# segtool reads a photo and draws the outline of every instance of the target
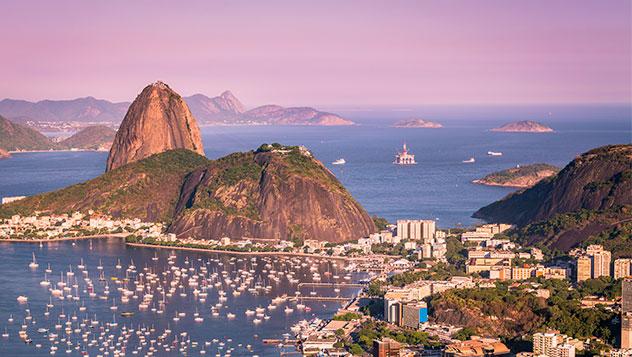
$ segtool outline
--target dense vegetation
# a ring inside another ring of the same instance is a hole
[[[558,214],[547,220],[534,223],[512,230],[506,233],[509,238],[525,246],[535,246],[542,249],[546,253],[554,255],[564,254],[558,248],[560,244],[585,247],[590,244],[602,244],[607,249],[612,251],[615,258],[632,256],[632,247],[628,244],[632,231],[632,225],[630,221],[632,206],[618,206],[605,211],[601,211],[584,209],[574,212]],[[559,240],[571,231],[578,231],[593,225],[595,233],[574,243],[565,238],[566,243]]]
[[[255,162],[253,152],[246,152],[244,153],[234,153],[214,161],[212,166],[208,169],[213,175],[211,180],[197,189],[191,209],[202,209],[217,210],[227,215],[236,216],[240,215],[255,220],[260,220],[260,218],[256,204],[256,195],[252,194],[246,194],[242,195],[245,201],[244,207],[237,208],[226,204],[218,198],[216,192],[220,189],[226,189],[239,184],[244,188],[249,187],[253,191],[258,182],[263,171],[263,167]]]
[[[574,338],[588,338],[594,336],[614,345],[617,334],[616,314],[601,306],[589,309],[581,309],[580,297],[600,293],[612,298],[620,293],[620,283],[606,279],[584,282],[577,290],[570,288],[570,283],[563,280],[551,280],[541,281],[541,287],[550,290],[550,297],[546,299],[538,297],[527,290],[529,286],[523,285],[512,289],[508,283],[497,283],[495,288],[456,289],[446,291],[432,298],[431,313],[434,319],[442,322],[459,321],[466,327],[477,333],[491,333],[496,334],[510,341],[520,340],[524,336],[547,328],[555,329]]]
[[[0,217],[8,217],[14,214],[28,215],[35,211],[59,213],[70,213],[74,211],[86,211],[90,209],[117,217],[139,218],[154,221],[169,221],[173,215],[183,179],[185,175],[197,168],[209,164],[207,159],[189,150],[180,149],[153,155],[143,160],[123,166],[115,170],[110,171],[94,179],[56,191],[37,195],[9,204],[0,206]]]
[[[374,223],[376,227],[379,231],[384,230],[385,230],[388,228],[389,222],[384,218],[376,216],[373,216],[372,218]]]
[[[0,116],[0,148],[10,151],[21,150],[48,150],[56,148],[56,144],[42,134],[35,130],[19,124],[14,123]]]
[[[335,315],[332,319],[336,321],[346,321],[357,320],[361,318],[363,316],[362,315],[357,313],[347,312],[347,313]]]
[[[632,257],[632,238],[632,220],[601,232],[600,234],[588,238],[583,245],[586,246],[592,244],[598,244],[603,245],[605,249],[611,251],[614,259],[622,257]]]
[[[75,148],[82,149],[96,150],[101,148],[102,146],[112,142],[114,139],[117,131],[107,126],[98,125],[87,127],[68,138],[59,143],[61,147],[69,149]]]
[[[577,157],[562,169],[559,173],[549,180],[543,180],[532,187],[509,195],[501,200],[480,209],[474,213],[474,217],[496,222],[512,223],[522,226],[540,221],[546,221],[558,214],[563,214],[571,212],[579,212],[583,209],[588,209],[596,211],[608,211],[624,205],[632,205],[632,196],[630,192],[632,188],[632,145],[610,145],[591,150]],[[575,232],[574,241],[582,240],[593,234],[593,231]],[[560,246],[565,245],[560,241]]]

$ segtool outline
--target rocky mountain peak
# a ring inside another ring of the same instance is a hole
[[[174,149],[187,149],[203,155],[204,153],[199,127],[183,98],[160,80],[144,88],[129,108],[117,133],[108,157],[106,171],[112,170],[131,162],[134,162],[155,154]]]
[[[222,105],[225,110],[229,110],[238,113],[242,113],[246,111],[244,106],[231,91],[227,90],[220,95],[220,97],[223,101]]]

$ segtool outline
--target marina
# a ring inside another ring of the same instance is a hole
[[[0,294],[0,328],[4,333],[0,343],[0,353],[26,356],[60,354],[83,355],[170,355],[197,354],[248,356],[276,355],[294,352],[295,347],[288,335],[292,326],[303,320],[330,318],[334,312],[357,294],[362,285],[351,283],[361,278],[358,274],[346,272],[343,264],[309,257],[251,257],[126,246],[119,238],[53,242],[42,245],[2,243],[3,250],[10,253],[0,264],[2,268],[14,267],[15,275],[1,277],[4,289]],[[282,344],[264,344],[264,338],[286,341]],[[316,275],[323,275],[319,285],[308,285]],[[339,280],[324,272],[335,272]],[[353,277],[349,284],[345,277]]]

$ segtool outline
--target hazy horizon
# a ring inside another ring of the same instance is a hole
[[[628,1],[533,1],[522,3],[491,0],[476,2],[365,1],[305,3],[284,0],[256,3],[240,1],[222,2],[190,1],[185,4],[165,1],[113,1],[98,3],[75,0],[26,0],[0,3],[5,30],[0,35],[5,56],[0,57],[0,98],[24,99],[28,101],[70,99],[88,96],[117,102],[133,100],[144,86],[157,80],[163,80],[185,97],[197,93],[213,96],[230,89],[246,105],[277,104],[287,106],[373,106],[529,104],[626,104],[632,102],[632,44],[632,4]]]

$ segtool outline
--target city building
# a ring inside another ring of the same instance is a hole
[[[428,310],[426,302],[411,302],[403,304],[402,313],[401,324],[402,326],[416,329],[419,328],[419,325],[428,322]]]
[[[614,349],[610,351],[610,357],[632,357],[632,349]]]
[[[628,258],[619,258],[614,261],[614,277],[615,279],[619,279],[627,277],[632,275],[632,259]]]
[[[385,338],[381,340],[373,340],[373,357],[399,357],[400,352],[401,348],[401,343],[389,338]]]
[[[577,258],[577,282],[579,282],[587,280],[591,278],[591,270],[592,262],[590,257],[583,255]]]
[[[571,343],[571,339],[567,335],[562,335],[557,332],[549,332],[545,333],[535,333],[533,336],[533,356],[560,357],[574,357],[576,349],[575,345]]]
[[[1,204],[6,204],[24,199],[27,196],[8,196],[2,198]]]
[[[500,224],[486,224],[476,227],[476,232],[485,232],[489,233],[493,235],[501,233],[511,228],[512,226],[508,224],[498,223]]]
[[[622,282],[622,305],[621,309],[622,313],[632,312],[632,278],[625,278]]]
[[[621,318],[621,349],[632,349],[632,312],[623,312]]]
[[[465,232],[461,234],[461,241],[462,243],[473,242],[478,244],[479,245],[484,245],[484,243],[493,238],[493,234],[489,232],[468,231],[470,232]]]
[[[399,299],[387,298],[385,295],[384,302],[384,320],[388,322],[396,325],[400,325],[402,317],[403,304]]]
[[[589,245],[586,250],[586,252],[592,259],[592,278],[598,278],[602,276],[610,276],[611,252],[604,250],[603,246],[599,245]]]
[[[436,230],[436,225],[434,220],[397,220],[397,235],[399,239],[420,240],[429,240],[434,239]]]
[[[585,252],[580,251],[580,253],[577,259],[577,283],[591,278],[595,279],[604,276],[611,276],[611,252],[606,250],[600,245],[591,245],[586,248]]]

